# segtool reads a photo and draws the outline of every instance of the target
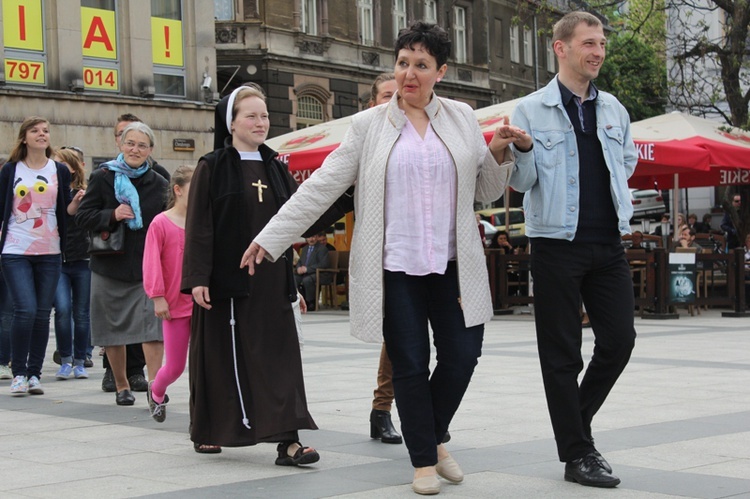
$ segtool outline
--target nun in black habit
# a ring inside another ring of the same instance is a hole
[[[244,250],[297,187],[285,164],[276,159],[276,153],[264,144],[269,127],[265,95],[256,87],[239,87],[217,107],[216,139],[224,139],[223,145],[200,159],[192,179],[188,206],[182,282],[182,291],[194,296],[189,360],[191,439],[197,452],[207,453],[220,452],[222,447],[250,446],[262,442],[278,443],[276,464],[292,466],[310,464],[319,461],[317,450],[299,444],[298,430],[318,429],[307,408],[301,358],[292,305],[297,299],[291,266],[291,247],[286,257],[264,267],[254,277],[238,267]]]

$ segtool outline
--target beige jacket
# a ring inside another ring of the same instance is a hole
[[[395,95],[389,104],[378,106],[355,115],[342,143],[298,190],[254,240],[267,251],[269,260],[275,260],[349,187],[355,183],[354,197],[356,218],[349,261],[350,319],[352,335],[366,342],[382,342],[383,304],[383,264],[385,177],[388,157],[406,122],[406,117],[400,109]],[[487,322],[493,315],[488,278],[482,242],[478,236],[473,201],[491,202],[502,196],[513,166],[509,151],[504,163],[500,166],[488,150],[472,109],[465,103],[434,97],[426,108],[433,129],[448,149],[454,161],[457,175],[456,241],[460,292],[465,324],[469,327]]]

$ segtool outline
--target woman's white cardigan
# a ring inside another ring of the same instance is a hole
[[[383,263],[385,179],[389,155],[406,122],[406,116],[399,110],[397,94],[389,103],[355,114],[341,145],[327,157],[322,166],[311,175],[254,240],[267,251],[269,260],[275,260],[353,184],[356,221],[353,232],[349,264],[350,323],[352,335],[366,342],[381,342],[383,317]],[[478,233],[473,204],[475,200],[485,203],[495,201],[503,194],[513,165],[509,151],[502,165],[497,163],[487,147],[472,109],[466,104],[434,96],[426,108],[431,126],[452,155],[457,173],[456,233],[458,275],[465,326],[469,327],[489,321],[493,314],[483,245]]]

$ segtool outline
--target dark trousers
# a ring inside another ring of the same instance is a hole
[[[402,432],[413,467],[434,466],[437,462],[437,446],[442,440],[469,384],[480,355],[485,325],[466,328],[459,302],[458,279],[455,262],[450,262],[445,275],[409,276],[402,272],[384,271],[384,299],[385,309],[383,331],[387,351],[393,367],[393,383]],[[430,338],[428,325],[432,327],[437,362],[433,372],[429,371],[430,353]]]
[[[531,257],[538,349],[547,401],[560,460],[566,462],[579,458],[594,450],[591,434],[591,424],[593,417],[602,405],[629,360],[635,342],[633,285],[622,245],[583,244],[535,239],[532,243]],[[579,387],[578,377],[583,368],[581,349],[582,337],[580,310],[581,297],[585,305],[595,338],[593,354]]]
[[[61,267],[61,255],[38,255],[30,256],[24,255],[4,254],[0,260],[7,287],[12,298],[14,309],[11,330],[11,352],[13,376],[40,377],[50,333],[50,314]]]

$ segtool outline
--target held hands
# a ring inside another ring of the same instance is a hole
[[[518,149],[522,151],[527,151],[531,149],[532,145],[532,140],[530,135],[524,130],[518,127],[509,124],[509,119],[506,115],[503,120],[503,124],[497,127],[489,144],[489,148],[495,157],[502,157],[507,146],[511,143],[515,144]]]
[[[259,265],[263,260],[266,254],[266,250],[253,241],[244,253],[241,260],[240,268],[248,267],[248,271],[249,275],[254,275],[255,271],[255,265]]]

